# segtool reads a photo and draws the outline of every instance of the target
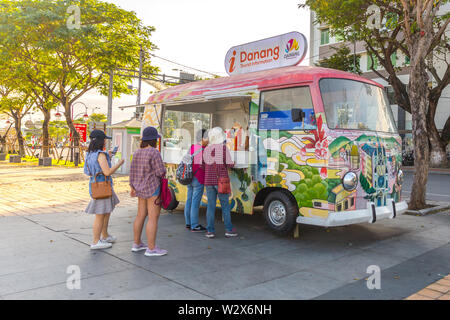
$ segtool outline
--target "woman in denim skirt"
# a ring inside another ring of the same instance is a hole
[[[89,189],[91,200],[86,209],[85,212],[89,214],[95,214],[95,218],[93,226],[93,242],[90,249],[101,249],[110,248],[117,238],[108,234],[108,227],[110,215],[119,201],[119,200],[113,189],[111,197],[104,199],[92,199],[91,185],[95,180],[95,176],[100,173],[97,177],[97,182],[105,181],[107,176],[111,182],[111,188],[113,184],[111,176],[124,162],[122,158],[113,168],[111,165],[111,152],[105,152],[105,139],[111,139],[101,130],[93,130],[90,135],[90,143],[86,157],[84,168],[84,173],[90,176]]]

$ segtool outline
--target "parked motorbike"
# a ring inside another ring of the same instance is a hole
[[[414,154],[413,150],[407,151],[406,150],[402,152],[402,165],[405,166],[414,166]]]

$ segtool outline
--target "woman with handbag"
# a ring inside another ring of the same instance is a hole
[[[111,176],[124,162],[122,158],[113,168],[111,165],[111,152],[105,152],[105,139],[111,139],[101,130],[93,130],[90,135],[91,140],[89,145],[84,167],[84,173],[90,176],[89,189],[91,200],[84,212],[91,214],[95,214],[95,218],[93,226],[93,243],[90,247],[92,250],[110,248],[112,243],[116,241],[116,237],[108,234],[108,227],[110,215],[119,201],[119,200],[113,189],[113,182]]]
[[[143,132],[140,148],[133,155],[130,171],[130,177],[131,197],[138,197],[138,212],[134,222],[134,241],[131,251],[136,252],[146,249],[145,256],[162,256],[167,254],[167,250],[158,248],[155,244],[159,217],[161,209],[161,202],[160,198],[161,188],[161,180],[165,177],[166,171],[160,152],[156,148],[157,144],[157,140],[161,137],[158,133],[156,128],[152,127],[146,127]],[[146,227],[148,246],[141,241],[141,236],[144,223],[148,215],[148,221]]]
[[[225,226],[225,237],[234,237],[238,235],[231,222],[230,207],[229,197],[231,192],[230,180],[228,174],[228,169],[234,166],[230,153],[225,143],[226,137],[223,131],[220,127],[215,127],[210,130],[208,134],[209,145],[204,149],[205,175],[204,185],[205,183],[208,202],[207,205],[207,230],[206,237],[211,238],[215,238],[215,226],[214,228],[216,203],[218,196],[221,206],[222,214]]]

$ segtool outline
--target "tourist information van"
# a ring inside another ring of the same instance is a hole
[[[295,32],[232,48],[227,54],[225,64],[230,76],[175,86],[152,95],[147,102],[142,126],[155,126],[162,134],[160,149],[167,168],[167,176],[177,199],[182,202],[186,200],[187,188],[176,181],[175,174],[177,166],[192,144],[198,142],[198,134],[201,130],[219,126],[226,132],[225,141],[236,164],[229,172],[232,189],[230,200],[232,212],[253,215],[255,207],[262,206],[266,222],[272,230],[284,233],[292,230],[296,223],[328,227],[362,223],[372,223],[385,218],[393,218],[407,210],[407,203],[400,198],[403,175],[401,169],[401,139],[397,131],[385,91],[380,84],[354,74],[325,68],[296,66],[306,54],[306,40],[302,34]],[[202,201],[205,206],[208,200],[204,194]]]

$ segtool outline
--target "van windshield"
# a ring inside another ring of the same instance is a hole
[[[392,111],[388,102],[387,96],[384,90],[377,86],[353,80],[330,78],[320,79],[319,84],[324,106],[328,127],[331,129],[353,129],[397,133]]]

